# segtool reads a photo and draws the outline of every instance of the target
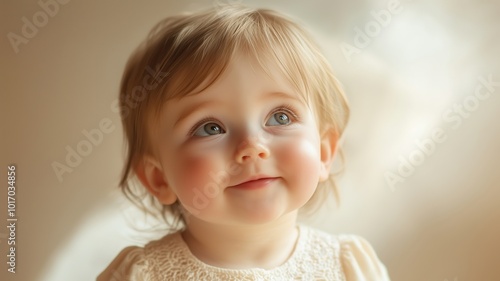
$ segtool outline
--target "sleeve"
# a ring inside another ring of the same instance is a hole
[[[347,281],[390,281],[390,279],[386,268],[380,261],[371,245],[363,238],[356,236],[345,236],[340,239],[341,247],[341,251],[340,258],[343,270]]]
[[[96,281],[145,281],[150,279],[147,276],[147,265],[144,256],[144,249],[139,247],[131,246],[133,247],[128,247],[122,250],[118,255],[104,271],[97,277]]]

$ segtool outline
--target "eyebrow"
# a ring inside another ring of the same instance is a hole
[[[195,112],[208,105],[214,103],[218,101],[207,101],[198,103],[192,106],[187,107],[181,114],[174,124],[173,127],[174,129],[181,123],[191,115]]]
[[[300,101],[300,100],[298,97],[285,92],[281,92],[280,91],[276,92],[271,92],[267,94],[262,96],[261,99],[265,100],[268,99],[275,97],[285,98],[288,99],[292,99]]]
[[[183,111],[179,117],[175,122],[173,126],[174,129],[186,119],[195,112],[213,103],[216,103],[220,100],[211,100],[209,101],[204,101],[188,107]],[[296,100],[297,101],[302,102],[302,100],[298,97],[284,92],[278,91],[274,92],[270,92],[266,94],[262,95],[261,94],[260,100],[268,100],[274,98],[279,98]]]

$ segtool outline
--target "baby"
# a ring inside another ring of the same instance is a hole
[[[238,5],[228,5],[193,14],[170,17],[158,24],[128,62],[121,86],[120,107],[128,148],[128,156],[121,185],[126,195],[138,204],[144,203],[141,191],[130,183],[136,178],[152,200],[145,210],[162,218],[170,230],[169,234],[142,247],[126,247],[96,280],[320,280],[389,280],[387,272],[370,245],[362,238],[351,235],[334,236],[297,223],[297,213],[317,207],[335,187],[330,171],[339,140],[348,120],[349,110],[345,97],[327,61],[305,31],[287,17],[270,10],[249,8]]]

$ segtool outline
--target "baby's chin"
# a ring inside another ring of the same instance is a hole
[[[295,206],[291,206],[287,204],[275,204],[264,204],[246,205],[248,206],[240,205],[236,206],[236,208],[228,208],[215,210],[208,208],[206,210],[195,213],[191,213],[192,218],[203,221],[206,223],[217,225],[227,225],[244,227],[255,226],[262,226],[262,225],[275,223],[284,220],[295,219],[299,208],[303,206],[306,203]]]

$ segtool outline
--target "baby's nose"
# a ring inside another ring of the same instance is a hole
[[[239,146],[238,151],[236,157],[236,161],[241,164],[250,161],[254,161],[258,159],[267,159],[270,154],[269,150],[267,146],[257,139],[252,139],[250,140],[246,140]]]

